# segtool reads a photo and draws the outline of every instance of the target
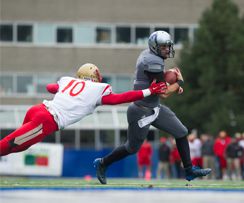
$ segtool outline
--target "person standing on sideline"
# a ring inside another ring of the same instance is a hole
[[[214,179],[215,177],[215,160],[213,148],[214,142],[212,136],[208,134],[203,134],[200,136],[202,143],[202,156],[203,168],[212,168],[212,173],[208,176],[206,177],[209,179]]]
[[[240,136],[239,144],[242,148],[243,151],[241,159],[241,167],[242,173],[241,171],[242,175],[242,180],[244,180],[244,133],[237,133],[241,135]]]
[[[229,145],[228,145],[225,151],[226,158],[227,164],[227,174],[229,179],[232,180],[241,180],[241,159],[243,155],[243,150],[241,146],[240,147],[238,138],[234,137],[230,139],[232,140],[231,141]]]
[[[226,172],[227,164],[225,155],[225,151],[231,140],[230,136],[229,136],[225,130],[221,130],[218,134],[218,136],[215,140],[214,145],[214,153],[216,157],[217,161],[217,168],[216,173],[217,179],[228,179],[227,173]]]
[[[146,177],[144,178],[149,179],[151,178],[151,174],[152,156],[153,150],[151,145],[150,142],[146,141],[148,140],[146,138],[145,140],[137,154],[138,168],[138,174],[139,178],[141,178]],[[145,170],[145,174],[144,172]]]
[[[160,140],[160,145],[158,151],[158,161],[157,174],[157,178],[160,179],[163,173],[163,178],[168,179],[170,178],[170,164],[169,166],[170,160],[170,152],[171,150],[167,143],[167,138],[163,137],[161,137]]]
[[[189,143],[190,151],[192,163],[195,167],[196,166],[202,167],[202,165],[201,150],[202,144],[200,140],[195,133],[190,133],[192,134],[188,135],[188,139]]]
[[[130,102],[145,98],[151,95],[165,93],[166,88],[164,83],[152,83],[149,87],[142,90],[138,90],[130,91],[118,94],[113,93],[110,85],[106,83],[102,83],[102,78],[99,69],[93,64],[87,63],[80,67],[77,72],[77,78],[71,77],[61,77],[57,83],[47,85],[47,90],[51,93],[55,94],[54,98],[50,101],[44,100],[42,104],[37,104],[29,109],[26,114],[22,126],[7,136],[0,140],[0,157],[11,153],[23,151],[35,144],[42,141],[45,137],[60,129],[62,129],[80,120],[86,116],[93,113],[96,107],[100,105],[112,105]]]
[[[183,93],[183,78],[179,68],[174,68],[174,70],[177,75],[177,81],[173,84],[169,85],[165,93],[160,95],[154,95],[140,101],[136,101],[129,106],[127,112],[128,127],[127,138],[127,142],[124,144],[116,148],[109,154],[102,158],[95,159],[93,163],[96,170],[97,177],[101,184],[106,184],[106,170],[111,164],[137,152],[140,148],[148,133],[150,125],[151,125],[174,136],[178,150],[180,154],[184,167],[186,175],[186,179],[190,181],[198,177],[205,176],[211,172],[211,169],[201,169],[193,167],[191,161],[189,148],[189,144],[187,138],[188,130],[177,117],[173,111],[166,106],[160,104],[160,98],[165,99],[176,92],[180,94]],[[160,81],[164,81],[164,77],[165,67],[164,60],[174,57],[174,49],[170,34],[164,31],[156,31],[151,34],[148,40],[148,49],[142,51],[137,60],[136,65],[134,87],[135,90],[140,90],[149,87],[150,83],[155,80],[158,82]]]

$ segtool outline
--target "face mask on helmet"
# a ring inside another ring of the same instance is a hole
[[[153,32],[150,36],[148,42],[149,49],[155,54],[163,58],[173,58],[175,53],[173,46],[174,43],[173,42],[171,39],[171,37],[167,32],[163,31],[155,31],[157,32]],[[163,46],[167,46],[169,50],[169,54],[168,52],[167,57],[162,55],[161,47]]]
[[[83,65],[78,69],[77,74],[77,76],[78,78],[86,80],[90,80],[94,82],[100,82],[102,81],[102,77],[98,68],[98,67],[93,64],[89,63],[87,63]]]

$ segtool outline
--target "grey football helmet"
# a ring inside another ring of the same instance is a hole
[[[173,58],[175,53],[173,46],[174,43],[173,42],[171,39],[171,38],[170,34],[164,31],[154,31],[150,36],[148,41],[149,49],[155,54],[161,57],[162,57],[161,53],[160,48],[161,45],[165,45],[169,46],[169,57],[167,58]]]

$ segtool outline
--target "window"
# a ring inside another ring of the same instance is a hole
[[[51,24],[38,24],[37,29],[37,37],[36,39],[38,43],[54,43],[55,41],[55,30],[53,25]]]
[[[130,43],[131,41],[131,28],[129,27],[116,27],[116,42],[119,43]]]
[[[111,43],[111,29],[109,28],[103,28],[99,27],[101,28],[96,28],[96,42],[99,43]]]
[[[136,31],[136,44],[142,45],[146,45],[148,41],[148,38],[150,34],[150,28],[144,28],[142,27],[138,28],[137,26]]]
[[[120,144],[124,144],[127,140],[127,130],[120,130]]]
[[[42,142],[49,143],[56,143],[56,138],[54,137],[56,137],[55,133],[56,132],[52,133],[47,136],[45,136]]]
[[[33,26],[31,25],[17,25],[17,41],[20,42],[32,42],[33,40]]]
[[[0,25],[0,41],[6,42],[10,42],[13,41],[13,26],[11,25]]]
[[[60,131],[61,139],[61,143],[64,144],[64,147],[72,147],[72,149],[75,145],[75,131],[73,130],[62,130]]]
[[[20,42],[32,42],[44,44],[65,43],[70,43],[86,45],[103,44],[110,44],[112,43],[129,45],[133,44],[142,45],[146,45],[148,41],[151,31],[155,31],[162,30],[170,33],[174,40],[173,40],[175,44],[180,44],[188,39],[192,41],[194,40],[194,30],[196,25],[162,25],[158,24],[152,25],[148,25],[120,24],[102,24],[86,23],[86,22],[74,24],[66,24],[44,23],[37,23],[34,25],[23,22],[18,23],[16,27],[13,23],[6,22],[2,22],[0,25],[0,42],[11,42],[15,41]]]
[[[75,29],[75,34],[74,38],[75,43],[84,44],[94,44],[95,42],[95,28],[93,26],[87,25],[78,25]]]
[[[114,146],[114,142],[115,132],[114,130],[101,130],[100,133],[100,139],[103,147],[109,147]]]
[[[94,147],[95,141],[95,131],[93,130],[83,130],[81,131],[80,132],[80,145],[82,148],[87,147]]]
[[[73,33],[72,28],[63,28],[59,27],[61,28],[57,28],[57,42],[60,43],[72,43],[73,41]]]
[[[0,94],[6,94],[13,93],[13,76],[7,75],[0,75]]]
[[[175,32],[174,37],[175,38],[174,43],[177,44],[181,43],[187,40],[188,40],[188,28],[175,28]]]
[[[26,93],[33,94],[35,90],[35,87],[33,85],[33,80],[32,76],[17,76],[17,93]]]

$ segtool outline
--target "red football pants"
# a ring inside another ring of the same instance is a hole
[[[46,108],[44,104],[39,104],[30,108],[27,112],[24,119],[23,124],[20,128],[17,129],[13,132],[0,141],[0,156],[3,156],[14,152],[18,152],[23,151],[27,149],[31,146],[43,140],[44,137],[58,130],[58,127],[53,117]]]

